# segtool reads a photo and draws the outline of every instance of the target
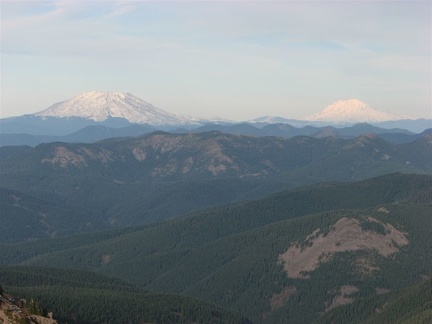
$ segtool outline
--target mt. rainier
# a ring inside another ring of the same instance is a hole
[[[407,117],[380,111],[370,107],[369,105],[357,99],[351,99],[349,100],[340,100],[333,103],[320,112],[311,116],[304,118],[309,121],[325,122],[340,123],[350,123],[373,122],[379,122],[403,119]]]
[[[184,117],[169,113],[161,109],[157,108],[143,100],[129,93],[90,91],[92,92],[85,92],[68,100],[54,104],[48,108],[35,114],[35,116],[44,117],[55,117],[60,118],[77,117],[84,118],[100,122],[112,117],[123,118],[132,123],[158,125],[175,125],[199,123],[200,119],[191,117]]]

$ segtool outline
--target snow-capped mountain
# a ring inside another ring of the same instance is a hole
[[[317,122],[346,123],[379,122],[385,121],[400,120],[407,117],[377,110],[371,107],[365,103],[357,99],[351,99],[349,100],[340,100],[333,103],[326,107],[325,109],[318,113],[304,118],[305,120]]]
[[[132,123],[142,124],[146,123],[152,125],[172,125],[193,124],[201,122],[199,118],[180,116],[166,112],[129,93],[109,92],[92,91],[80,94],[68,100],[54,104],[48,108],[35,114],[35,116],[44,117],[54,117],[59,118],[78,117],[93,120],[99,122],[106,120],[113,117],[125,119]]]

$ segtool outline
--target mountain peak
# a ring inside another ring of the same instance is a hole
[[[127,119],[129,122],[142,124],[147,123],[153,125],[172,125],[190,123],[196,122],[196,120],[175,115],[158,108],[143,100],[129,93],[93,91],[89,91],[80,94],[72,98],[62,102],[56,103],[44,110],[35,114],[36,116],[45,117],[55,117],[60,118],[77,117],[89,119],[96,121],[103,121],[112,117]]]
[[[350,99],[348,100],[339,100],[329,105],[322,111],[309,117],[305,117],[306,120],[313,121],[344,123],[350,123],[377,122],[393,120],[399,120],[404,118],[404,116],[400,116],[392,113],[385,112],[375,109],[358,99]]]

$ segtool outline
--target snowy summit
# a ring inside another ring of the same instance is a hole
[[[320,112],[311,116],[304,118],[309,121],[325,122],[340,123],[350,123],[373,122],[378,122],[394,120],[400,120],[406,118],[406,117],[398,115],[377,110],[371,107],[365,103],[357,99],[351,99],[349,100],[340,100],[333,103]]]
[[[190,124],[200,122],[197,118],[184,117],[169,113],[152,105],[141,99],[129,93],[90,91],[92,92],[85,92],[68,100],[54,104],[48,108],[34,115],[44,117],[55,117],[60,118],[77,117],[89,119],[96,121],[102,121],[114,117],[127,119],[129,122],[141,124],[147,123],[153,125],[173,125]]]

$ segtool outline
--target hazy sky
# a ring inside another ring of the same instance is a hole
[[[54,103],[68,99],[82,92],[91,90],[129,92],[171,113],[244,120],[266,115],[300,118],[317,112],[336,100],[357,98],[380,110],[418,117],[432,118],[431,68],[431,1],[425,1],[187,1],[1,1],[1,118],[40,111]]]

